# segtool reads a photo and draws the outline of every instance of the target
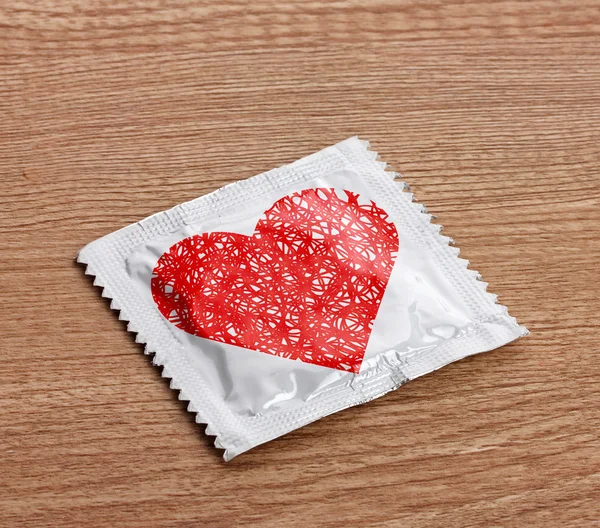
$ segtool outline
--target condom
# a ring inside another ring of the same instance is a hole
[[[332,413],[377,398],[411,380],[467,356],[494,349],[528,333],[486,289],[477,272],[471,270],[422,205],[415,203],[407,187],[369,147],[369,143],[355,137],[282,167],[236,183],[143,220],[88,244],[77,256],[112,303],[153,360],[196,417],[228,460],[251,448]]]

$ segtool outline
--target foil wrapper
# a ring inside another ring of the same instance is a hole
[[[369,147],[369,143],[355,137],[282,167],[227,186],[215,192],[157,214],[90,243],[77,256],[129,326],[153,360],[200,423],[204,423],[227,461],[247,450],[336,411],[372,400],[415,378],[466,356],[495,349],[527,333],[487,289],[477,272],[472,271],[419,203],[415,203],[406,186]]]

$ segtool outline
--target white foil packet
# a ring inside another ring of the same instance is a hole
[[[249,449],[334,412],[372,400],[415,378],[466,356],[495,349],[527,333],[487,291],[477,272],[470,270],[422,206],[415,203],[396,173],[389,172],[366,142],[354,137],[295,162],[231,185],[148,218],[88,244],[77,256],[111,303],[154,360],[197,418],[228,460]]]

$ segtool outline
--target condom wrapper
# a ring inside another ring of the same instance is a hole
[[[296,162],[231,185],[131,225],[87,245],[77,256],[112,303],[155,363],[196,416],[228,460],[249,449],[341,409],[366,402],[453,361],[502,346],[526,333],[486,289],[486,284],[467,265],[420,204],[415,203],[396,173],[390,172],[365,141],[352,138]]]

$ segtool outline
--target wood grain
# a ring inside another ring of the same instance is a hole
[[[391,1],[286,2],[225,0],[219,2],[18,0],[0,7],[0,348],[0,526],[415,527],[600,526],[600,386],[599,335],[600,291],[600,4],[596,1]],[[356,133],[367,139],[405,178],[499,297],[532,335],[500,350],[458,362],[367,405],[338,413],[225,463],[141,351],[72,258],[85,243],[157,211],[298,158]]]

